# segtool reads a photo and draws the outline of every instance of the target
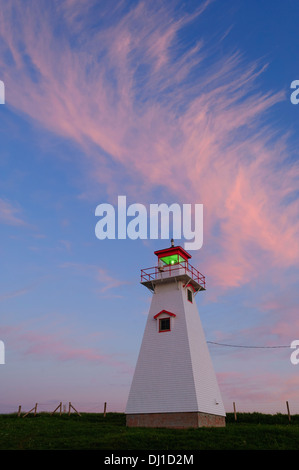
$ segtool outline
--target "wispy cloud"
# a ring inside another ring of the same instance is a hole
[[[90,346],[85,346],[86,342],[90,342],[90,338],[86,337],[82,332],[79,336],[74,327],[66,329],[62,324],[50,324],[37,326],[24,322],[17,326],[8,326],[2,325],[0,329],[1,336],[4,340],[12,355],[13,353],[21,355],[23,360],[29,357],[33,358],[37,360],[42,359],[65,362],[66,361],[74,361],[78,362],[83,361],[100,365],[109,365],[123,371],[131,371],[127,363],[116,354],[103,353],[98,345]],[[99,337],[96,341],[100,343]]]
[[[34,281],[30,284],[28,284],[17,289],[1,293],[0,294],[0,302],[3,301],[17,297],[25,295],[29,293],[35,289],[41,282],[41,278],[38,280]]]
[[[92,183],[104,185],[111,198],[115,198],[121,188],[136,198],[142,193],[144,201],[157,189],[163,188],[176,200],[203,203],[205,208],[205,254],[207,270],[210,279],[224,288],[240,286],[264,272],[265,267],[288,267],[299,263],[299,243],[298,199],[287,200],[296,191],[298,184],[298,166],[286,162],[288,151],[287,135],[280,136],[267,119],[271,110],[286,97],[280,92],[261,92],[259,82],[267,65],[262,62],[247,63],[238,51],[221,56],[205,41],[204,33],[186,52],[179,41],[179,36],[192,21],[199,20],[209,6],[209,1],[191,15],[183,14],[168,6],[139,2],[127,9],[121,1],[113,9],[113,24],[104,4],[102,11],[94,1],[89,5],[95,15],[87,15],[85,3],[77,1],[50,4],[42,1],[38,5],[29,1],[25,10],[12,9],[10,1],[3,6],[0,18],[3,43],[1,47],[12,57],[4,77],[11,91],[7,97],[8,104],[50,130],[75,142],[85,151],[86,169]],[[57,36],[53,34],[53,10],[60,29],[56,28]],[[98,272],[98,276],[108,285],[106,274]],[[214,58],[212,66],[208,59],[212,52]],[[226,40],[220,31],[219,40]]]
[[[273,413],[282,412],[286,413],[286,408],[285,404],[286,400],[290,400],[294,402],[293,412],[297,412],[298,407],[296,390],[297,391],[299,382],[299,378],[296,374],[282,381],[281,374],[268,371],[264,371],[263,374],[259,374],[254,370],[252,374],[237,372],[232,372],[219,374],[218,379],[220,383],[228,405],[228,410],[232,410],[232,403],[236,401],[237,412],[240,405],[242,411],[246,411],[246,404],[249,410]]]
[[[66,262],[62,264],[61,263],[60,268],[75,270],[76,271],[83,275],[93,276],[92,277],[99,286],[99,292],[104,293],[111,289],[127,284],[129,282],[122,280],[118,279],[110,274],[107,270],[96,265],[87,264],[71,262]]]
[[[22,216],[22,212],[20,207],[18,205],[14,204],[7,200],[1,199],[0,197],[0,223],[16,226],[26,226],[27,224],[24,220]]]
[[[17,297],[23,295],[27,294],[30,290],[30,288],[21,288],[23,289],[18,289],[13,291],[7,292],[3,294],[0,294],[0,302],[4,300],[5,300]]]
[[[269,299],[262,301],[260,307],[262,312],[267,315],[268,322],[267,323],[267,327],[264,325],[264,333],[271,335],[279,341],[288,344],[290,344],[293,339],[298,339],[299,335],[298,300],[298,294],[295,286],[293,291],[291,286],[278,294],[273,294]]]

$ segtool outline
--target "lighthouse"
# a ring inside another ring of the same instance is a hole
[[[141,284],[148,288],[152,295],[150,307],[125,412],[127,426],[142,427],[157,427],[180,428],[211,426],[225,426],[225,412],[218,384],[196,304],[196,295],[206,289],[205,276],[190,264],[191,255],[180,246],[174,246],[173,239],[170,247],[155,252],[157,259],[155,267],[141,269]]]

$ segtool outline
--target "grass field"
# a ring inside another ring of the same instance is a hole
[[[126,428],[125,423],[125,415],[120,413],[107,413],[106,417],[101,414],[91,414],[87,413],[80,416],[73,414],[52,415],[45,413],[35,415],[31,414],[24,418],[19,417],[15,414],[0,415],[0,450],[130,450],[154,450],[158,451],[207,450],[299,450],[299,415],[292,416],[290,424],[286,415],[266,415],[258,413],[239,413],[235,423],[233,414],[227,414],[227,424],[225,428],[205,428],[180,430],[140,428]]]

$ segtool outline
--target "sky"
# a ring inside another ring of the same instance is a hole
[[[299,80],[298,63],[299,38],[298,33],[299,4],[295,1],[208,1],[50,0],[0,0],[0,80],[5,84],[5,103],[0,105],[0,339],[5,345],[5,364],[0,365],[0,413],[28,410],[38,403],[40,410],[54,410],[59,403],[72,403],[80,411],[101,412],[106,401],[108,411],[124,412],[152,295],[140,282],[140,269],[156,265],[154,251],[170,246],[170,239],[97,239],[95,207],[106,202],[117,210],[118,196],[126,196],[128,204],[203,204],[203,247],[192,251],[190,263],[206,276],[207,289],[195,297],[226,410],[231,412],[234,401],[239,411],[286,412],[286,400],[292,413],[299,413],[299,365],[291,364],[291,342],[299,338],[299,191],[298,178],[299,108],[290,101],[292,81]],[[185,246],[183,238],[175,243]]]

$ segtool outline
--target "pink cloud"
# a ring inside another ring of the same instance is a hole
[[[0,295],[0,302],[8,299],[17,297],[28,293],[30,289],[28,288],[21,288],[23,289],[19,289],[1,294]]]
[[[299,338],[299,327],[298,308],[297,291],[286,290],[278,296],[274,295],[268,300],[261,302],[260,309],[267,314],[267,328],[264,326],[264,332],[275,337],[280,341],[289,344],[294,339]]]
[[[14,290],[0,293],[0,302],[3,301],[20,296],[25,295],[30,292],[38,286],[41,281],[41,279],[37,280],[39,281],[35,281],[30,284],[26,285]]]
[[[281,374],[266,371],[259,375],[255,370],[252,374],[238,372],[234,372],[218,374],[218,379],[222,393],[225,398],[226,411],[233,411],[233,402],[235,402],[237,412],[250,411],[259,411],[265,413],[274,413],[281,412],[287,414],[286,401],[289,401],[291,413],[297,414],[299,409],[298,399],[298,392],[299,378],[294,370],[294,374],[286,378]]]
[[[99,291],[102,293],[119,286],[124,285],[128,283],[128,281],[124,281],[116,278],[116,277],[111,275],[107,270],[96,265],[75,263],[71,262],[66,262],[59,267],[66,269],[70,269],[75,270],[84,275],[91,275],[99,285]]]
[[[0,24],[6,44],[14,59],[14,65],[6,68],[4,79],[10,86],[7,101],[12,106],[46,128],[77,143],[86,153],[86,171],[92,184],[104,183],[111,198],[115,198],[123,186],[132,197],[140,197],[140,186],[144,203],[157,187],[162,187],[179,202],[191,201],[204,204],[205,246],[213,246],[217,251],[205,248],[205,263],[210,281],[224,288],[237,287],[255,279],[269,268],[296,266],[299,258],[299,240],[298,201],[285,204],[285,198],[297,189],[298,168],[280,165],[288,153],[287,136],[277,137],[275,129],[266,127],[264,120],[271,108],[285,98],[282,93],[261,93],[257,85],[267,64],[246,64],[239,52],[220,58],[210,68],[203,65],[210,48],[201,40],[193,48],[176,58],[174,54],[178,31],[192,19],[193,15],[176,19],[163,9],[153,11],[144,3],[139,3],[113,25],[99,30],[87,38],[83,33],[81,45],[78,49],[71,48],[67,36],[62,35],[58,40],[52,35],[50,9],[22,10],[22,22],[13,29],[12,12],[9,2],[0,13]],[[65,22],[69,35],[76,34],[80,28],[79,14],[85,20],[83,2],[70,2],[57,10],[60,20]],[[21,38],[38,78],[34,86],[18,45]],[[148,69],[148,74],[138,80],[140,63]],[[207,1],[198,12],[198,16],[209,6]],[[190,76],[196,69],[196,79],[190,80]],[[120,171],[112,170],[115,163]]]
[[[110,354],[101,352],[97,346],[93,347],[88,347],[82,346],[86,341],[91,342],[90,339],[94,339],[94,332],[88,340],[80,330],[80,335],[73,329],[68,328],[67,331],[62,325],[49,325],[33,329],[32,325],[23,323],[22,325],[15,326],[9,325],[5,325],[0,328],[1,337],[6,344],[6,348],[11,353],[17,353],[22,360],[26,361],[26,358],[31,357],[36,360],[43,359],[62,361],[84,361],[101,365],[109,365],[123,372],[132,372],[130,367],[122,358],[118,358],[118,354]],[[96,337],[97,343],[101,339]]]
[[[14,205],[9,201],[0,198],[0,223],[17,226],[23,226],[27,225],[26,223],[20,215],[21,209],[18,207]]]

